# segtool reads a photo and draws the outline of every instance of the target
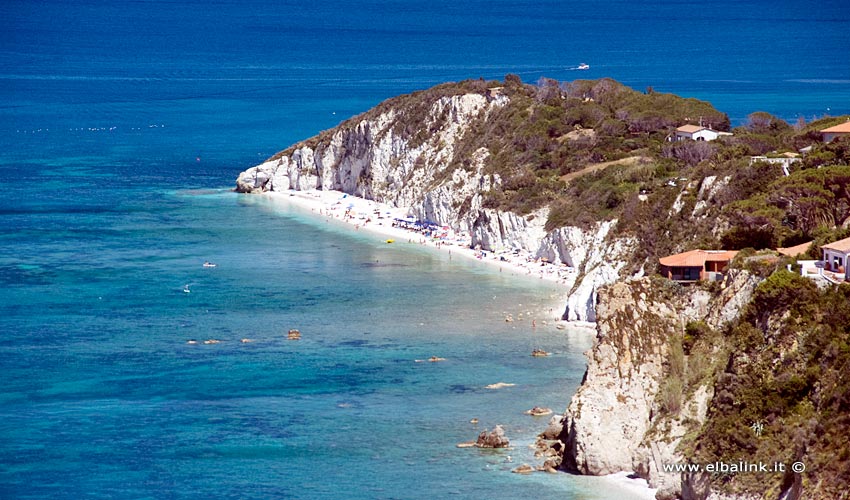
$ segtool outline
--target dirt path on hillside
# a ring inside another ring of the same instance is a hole
[[[613,165],[627,166],[631,166],[642,162],[649,161],[649,158],[642,156],[634,156],[606,162],[591,164],[581,170],[565,174],[559,178],[566,183],[568,183],[577,178],[587,174],[601,170]]]

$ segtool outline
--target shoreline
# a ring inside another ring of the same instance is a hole
[[[269,192],[253,194],[265,197],[275,203],[288,203],[302,210],[308,210],[316,217],[323,217],[327,221],[342,225],[351,230],[369,233],[389,244],[415,244],[422,248],[446,256],[451,260],[455,257],[484,264],[497,268],[521,279],[538,280],[557,285],[559,298],[553,297],[549,307],[551,313],[543,318],[545,322],[553,321],[556,327],[563,328],[567,325],[588,329],[595,328],[595,323],[583,322],[569,322],[561,319],[566,306],[569,291],[566,285],[577,271],[567,266],[550,264],[537,259],[528,251],[498,253],[470,248],[470,241],[467,235],[457,234],[452,231],[442,231],[442,238],[427,236],[419,232],[393,226],[393,220],[407,218],[407,209],[395,207],[338,191],[317,190],[299,191],[288,190],[284,192]],[[505,321],[513,321],[509,314]]]
[[[468,261],[475,261],[504,270],[519,279],[542,281],[559,286],[561,295],[553,304],[551,310],[558,315],[546,317],[554,322],[542,321],[540,326],[583,331],[590,335],[595,335],[596,323],[580,321],[565,321],[560,319],[566,303],[568,291],[563,275],[575,271],[569,268],[536,261],[530,252],[506,253],[481,252],[470,247],[469,242],[461,235],[452,234],[441,240],[435,240],[417,232],[393,226],[393,220],[406,218],[408,210],[361,198],[338,191],[290,191],[258,193],[276,204],[288,204],[316,218],[322,218],[347,230],[367,232],[379,241],[393,240],[393,244],[413,244],[428,251],[451,257],[457,256]],[[633,472],[621,472],[602,476],[580,476],[590,483],[600,484],[604,490],[612,489],[619,493],[648,500],[655,498],[656,489],[649,487],[645,480],[632,478]],[[521,312],[515,320],[524,321]],[[505,321],[515,321],[509,314]],[[381,218],[377,218],[376,213],[380,213]]]
[[[635,473],[625,472],[619,472],[602,476],[592,476],[611,486],[630,494],[639,496],[647,500],[655,500],[656,496],[657,488],[651,488],[648,484],[646,480],[638,478],[630,477]]]

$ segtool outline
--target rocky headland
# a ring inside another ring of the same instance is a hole
[[[819,129],[845,120],[828,118],[794,127],[766,113],[752,113],[747,124],[717,142],[674,141],[676,127],[699,115],[701,124],[713,130],[729,130],[729,118],[704,102],[654,92],[638,93],[610,80],[563,82],[543,79],[536,85],[523,84],[516,75],[507,75],[504,82],[466,81],[395,98],[283,151],[239,175],[235,190],[244,193],[336,191],[397,208],[412,219],[428,220],[466,236],[469,246],[501,255],[520,251],[536,263],[568,267],[562,319],[596,322],[596,335],[584,379],[562,416],[554,416],[536,443],[540,466],[523,465],[517,472],[539,470],[598,475],[626,472],[647,480],[659,500],[845,499],[850,466],[847,442],[850,391],[844,377],[850,358],[850,298],[844,288],[816,287],[811,280],[789,271],[796,261],[768,250],[818,237],[809,254],[817,255],[818,245],[843,237],[850,222],[850,150],[845,143],[818,145]],[[721,281],[683,286],[654,275],[661,256],[699,247],[743,249]],[[807,464],[808,470],[756,475],[672,470],[669,466],[739,460]],[[749,155],[812,146],[792,173]],[[460,447],[489,445],[500,428]]]
[[[849,474],[847,454],[833,440],[847,430],[846,414],[837,408],[847,407],[847,386],[838,379],[848,356],[829,350],[848,343],[843,320],[848,315],[846,292],[836,294],[835,288],[817,288],[811,280],[780,269],[766,278],[748,270],[732,270],[719,287],[682,287],[657,277],[615,283],[599,290],[597,338],[588,354],[588,367],[584,379],[562,418],[554,418],[538,442],[549,464],[577,474],[604,475],[625,470],[647,480],[659,500],[742,500],[776,498],[785,500],[843,498],[842,478]],[[751,468],[729,472],[674,468],[708,464]]]
[[[681,348],[687,323],[701,322],[718,329],[737,316],[741,302],[747,303],[760,279],[745,271],[730,274],[720,293],[714,294],[698,288],[681,290],[664,279],[648,278],[613,284],[600,290],[596,341],[588,356],[588,368],[582,384],[572,399],[561,422],[562,428],[559,438],[563,444],[561,468],[582,474],[604,475],[622,471],[634,471],[659,490],[658,498],[679,498],[682,490],[680,475],[665,472],[663,464],[684,463],[686,459],[679,450],[680,440],[703,424],[714,389],[708,373],[719,367],[704,366],[704,353],[685,355]]]
[[[519,249],[553,265],[565,265],[575,269],[567,283],[568,294],[562,315],[563,319],[574,321],[595,321],[596,288],[619,279],[634,246],[632,238],[613,235],[617,220],[601,221],[585,227],[567,226],[546,231],[550,207],[545,206],[525,214],[486,206],[487,195],[501,187],[502,177],[487,167],[488,150],[482,146],[463,159],[458,155],[458,142],[476,132],[472,129],[511,101],[507,94],[469,92],[460,94],[425,96],[413,102],[387,102],[372,111],[346,121],[337,127],[309,140],[291,147],[259,165],[242,172],[237,179],[236,190],[245,193],[332,190],[405,209],[411,217],[450,226],[457,232],[468,235],[473,247],[492,252]],[[410,134],[410,127],[428,131],[424,140],[419,133]]]

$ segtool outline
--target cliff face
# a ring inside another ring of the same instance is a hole
[[[416,117],[421,122],[408,124],[429,133],[426,140],[406,133],[407,119],[405,110],[391,108],[346,122],[310,145],[304,145],[287,150],[279,157],[243,172],[237,180],[237,191],[244,192],[320,189],[337,190],[357,196],[403,207],[416,207],[423,213],[431,212],[446,217],[442,222],[453,223],[458,214],[459,203],[478,192],[486,191],[500,179],[481,174],[482,151],[475,156],[473,168],[459,172],[446,172],[453,159],[454,145],[467,129],[472,119],[506,103],[506,97],[490,99],[478,93],[438,98],[422,117]],[[430,192],[448,181],[455,184],[463,183],[457,190]],[[445,202],[451,207],[447,212]]]
[[[664,371],[664,364],[668,354],[668,332],[680,329],[677,311],[662,302],[655,303],[647,301],[647,292],[650,286],[647,280],[628,283],[617,283],[604,290],[597,309],[597,341],[588,355],[588,366],[584,381],[573,398],[567,411],[565,430],[567,434],[564,467],[589,475],[605,475],[624,470],[632,470],[633,457],[649,428],[651,411]]]
[[[683,497],[701,500],[718,491],[763,499],[812,500],[850,498],[847,487],[850,482],[850,454],[846,437],[850,431],[850,384],[847,379],[847,368],[850,364],[850,289],[843,285],[819,288],[812,280],[781,269],[771,274],[758,288],[737,323],[725,335],[730,346],[725,365],[716,378],[716,394],[711,402],[707,421],[690,447],[695,462],[709,463],[740,456],[751,462],[785,464],[784,470],[766,474],[692,474],[683,478]]]
[[[571,291],[564,315],[565,320],[584,320],[593,322],[597,320],[596,304],[597,300],[597,289],[601,286],[615,282],[626,264],[624,257],[634,252],[635,242],[632,238],[613,238],[609,236],[617,223],[617,220],[597,223],[588,230],[572,227],[559,228],[545,236],[538,251],[538,257],[547,258],[550,262],[563,263],[575,268],[577,272],[573,281],[569,284]]]
[[[334,190],[408,209],[411,216],[435,221],[470,236],[472,244],[491,251],[520,248],[551,262],[568,264],[577,270],[566,283],[571,291],[563,317],[569,320],[595,321],[596,288],[617,280],[634,245],[630,240],[613,238],[611,234],[616,221],[599,222],[587,229],[567,226],[548,233],[544,228],[548,215],[548,207],[526,215],[485,207],[485,196],[492,190],[498,190],[503,182],[498,173],[487,172],[486,163],[489,153],[484,147],[456,158],[456,146],[465,133],[475,133],[472,125],[509,102],[505,95],[487,96],[477,93],[437,97],[423,109],[408,104],[395,107],[384,106],[342,124],[335,129],[285,151],[271,160],[242,172],[237,179],[237,191],[247,193],[308,189]]]
[[[622,471],[634,471],[648,480],[651,486],[659,489],[658,498],[676,498],[682,495],[682,475],[664,472],[664,464],[684,463],[685,458],[679,450],[685,436],[699,428],[705,421],[714,390],[710,374],[725,354],[712,351],[710,340],[691,348],[689,355],[683,351],[683,338],[688,345],[687,325],[701,324],[710,329],[717,329],[735,317],[743,304],[748,302],[759,280],[745,271],[732,271],[718,294],[696,288],[684,289],[664,279],[646,278],[617,283],[600,289],[597,308],[597,340],[588,355],[588,366],[584,381],[572,399],[562,422],[563,428],[560,438],[565,444],[561,468],[582,474],[601,475]]]

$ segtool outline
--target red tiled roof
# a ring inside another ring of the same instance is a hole
[[[783,255],[794,257],[806,253],[813,242],[814,241],[810,241],[790,247],[785,247],[777,248],[777,252]]]
[[[850,121],[824,129],[819,132],[823,133],[850,133]]]
[[[737,251],[714,250],[705,250],[697,249],[686,252],[665,257],[658,259],[661,264],[668,267],[703,267],[707,261],[724,262],[731,261],[737,253]]]
[[[694,133],[704,129],[706,128],[698,125],[694,125],[688,124],[678,127],[676,130],[679,132],[690,133]]]
[[[822,246],[821,249],[827,249],[834,250],[842,252],[846,252],[850,251],[850,238],[846,238],[841,240],[830,243]]]

